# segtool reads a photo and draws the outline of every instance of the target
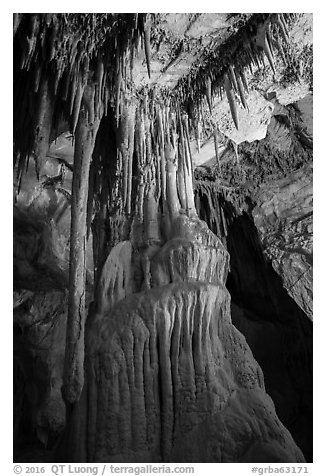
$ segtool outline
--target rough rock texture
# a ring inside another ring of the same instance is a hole
[[[38,179],[34,169],[31,165],[25,175],[18,195],[18,182],[14,182],[14,252],[15,284],[24,286],[27,282],[34,287],[50,287],[50,282],[46,282],[48,278],[55,282],[51,284],[53,288],[68,287],[69,263],[70,223],[70,210],[72,173],[71,164],[73,149],[69,140],[62,134],[51,146],[49,152],[40,169]],[[90,286],[93,282],[93,261],[92,240],[90,235],[87,245],[87,279]],[[31,264],[34,269],[30,268]]]
[[[276,76],[268,66],[262,72],[259,68],[253,67],[253,74],[246,72],[250,92],[246,98],[248,109],[242,108],[240,103],[237,110],[238,114],[239,128],[235,127],[226,98],[215,97],[213,104],[213,123],[217,124],[222,135],[227,137],[240,146],[262,140],[266,136],[271,120],[280,110],[279,106],[298,106],[303,116],[303,123],[310,123],[310,130],[312,138],[312,111],[311,104],[312,80],[309,76],[312,72],[312,66],[306,58],[312,58],[313,26],[313,14],[303,14],[295,23],[291,29],[290,34],[292,42],[290,53],[292,57],[292,62],[300,62],[300,79],[294,79],[289,63],[284,63],[280,57],[276,59]],[[214,137],[211,133],[203,142],[198,151],[195,139],[192,144],[192,151],[194,163],[198,166],[202,164],[211,165],[215,162],[215,154]],[[303,111],[301,105],[308,102],[310,119]],[[219,141],[219,152],[222,156],[224,150],[223,141]],[[275,142],[284,145],[282,138],[275,136]],[[274,128],[273,134],[277,133]]]
[[[312,303],[313,291],[313,272],[312,268],[313,262],[313,241],[312,237],[313,229],[313,216],[312,165],[307,166],[285,178],[261,187],[260,191],[254,199],[257,204],[252,212],[253,217],[261,238],[266,255],[271,261],[274,269],[281,276],[284,286],[290,295],[307,315],[312,319],[313,307]]]
[[[69,461],[142,462],[162,461],[179,462],[304,462],[303,455],[279,420],[270,397],[265,393],[263,375],[244,338],[232,324],[230,314],[230,296],[224,286],[228,256],[218,238],[196,219],[191,219],[183,234],[181,227],[177,235],[183,235],[184,241],[173,238],[152,258],[151,266],[155,287],[139,293],[132,294],[116,303],[110,312],[102,313],[95,309],[87,321],[86,364],[86,384],[81,399],[74,407],[67,434]],[[217,248],[210,256],[210,263],[205,259],[195,262],[193,252],[196,246],[203,247],[203,257],[209,241],[214,242]],[[220,272],[209,275],[203,268],[208,266]],[[170,273],[162,264],[163,258],[170,261]],[[78,441],[71,442],[70,433],[80,435]],[[189,232],[192,228],[195,232],[190,240]]]
[[[46,447],[51,446],[62,432],[65,425],[65,407],[61,393],[66,322],[67,314],[67,292],[58,290],[33,292],[27,290],[14,292],[14,382],[15,390],[14,413],[14,435],[16,447],[39,440]]]
[[[306,458],[311,462],[312,456],[312,325],[306,315],[289,295],[281,280],[264,254],[257,230],[248,215],[244,214],[232,219],[228,228],[227,247],[230,254],[231,272],[228,278],[227,285],[232,301],[232,322],[246,338],[254,356],[262,367],[264,373],[266,389],[273,399],[278,415],[305,454]]]
[[[206,221],[210,228],[222,238],[230,255],[230,271],[226,284],[232,300],[231,314],[233,323],[245,337],[264,374],[266,389],[273,400],[278,415],[304,453],[308,461],[312,461],[312,325],[311,321],[312,289],[311,275],[312,271],[312,169],[309,162],[296,170],[288,173],[286,179],[279,179],[276,171],[276,177],[271,174],[269,180],[263,175],[256,174],[264,181],[260,186],[256,183],[256,194],[252,187],[235,190],[230,193],[209,182],[202,181],[197,194],[197,209],[200,217]],[[274,160],[274,164],[271,171],[275,170],[275,161],[273,153],[277,154],[275,147],[265,148],[271,156],[263,157],[264,146],[257,149],[258,161]],[[296,282],[292,278],[299,272],[292,265],[303,266],[307,273]],[[284,127],[277,137],[286,139]],[[264,141],[273,144],[270,133]],[[302,160],[297,150],[295,162]],[[240,209],[239,202],[246,209],[247,213]],[[280,140],[279,147],[286,150]]]
[[[64,175],[60,163],[56,157],[65,159],[69,165],[71,151],[67,144],[72,143],[63,137],[51,146],[49,155],[42,165],[38,181],[34,168],[30,167],[22,183],[20,194],[15,197],[13,226],[14,310],[14,413],[15,417],[14,430],[15,453],[19,454],[23,446],[25,452],[30,444],[32,455],[26,456],[26,460],[33,461],[36,456],[35,451],[42,451],[42,458],[46,457],[44,447],[50,451],[65,427],[65,406],[61,394],[63,363],[65,348],[67,309],[67,293],[69,274],[70,195],[71,179],[71,170],[66,166]],[[87,302],[92,298],[92,249],[90,240],[88,244],[87,276],[88,280]],[[17,192],[16,182],[13,191]]]

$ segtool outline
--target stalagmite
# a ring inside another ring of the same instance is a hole
[[[86,221],[89,169],[97,132],[100,120],[99,116],[95,117],[94,123],[89,123],[89,115],[83,102],[80,111],[76,131],[74,161],[74,170],[72,188],[71,219],[69,296],[64,375],[63,395],[67,403],[73,403],[79,399],[84,383],[84,345],[85,313],[85,285],[86,276],[85,272],[86,234]]]

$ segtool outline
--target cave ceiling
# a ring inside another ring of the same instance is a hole
[[[303,97],[311,90],[308,73],[311,67],[306,56],[312,44],[312,15],[284,14],[283,16],[271,14],[183,13],[147,14],[146,22],[150,24],[150,43],[148,61],[146,55],[145,35],[139,35],[132,54],[126,60],[125,68],[130,67],[131,73],[127,84],[128,93],[138,100],[144,95],[177,98],[182,108],[194,115],[196,124],[191,132],[191,149],[195,166],[214,161],[215,152],[214,133],[218,129],[220,153],[225,150],[225,139],[230,138],[236,145],[246,141],[250,142],[264,138],[276,101],[287,104]],[[76,70],[85,74],[85,52],[90,49],[90,57],[99,58],[104,34],[93,40],[91,22],[97,25],[100,20],[90,18],[96,14],[84,14],[90,32],[88,36],[81,34],[79,25],[68,34],[65,25],[76,24],[76,14],[58,14],[26,15],[16,14],[16,38],[15,55],[23,73],[20,79],[17,73],[17,90],[21,81],[33,83],[35,92],[38,88],[37,83],[45,70],[56,74],[54,89],[60,88],[60,82],[70,82],[70,92],[66,92],[67,100],[78,93]],[[73,159],[73,148],[71,136],[72,105],[74,98],[70,99],[70,113],[63,112],[63,103],[59,104],[53,123],[52,138],[66,132],[56,144],[52,144],[52,152],[71,163]],[[29,112],[23,121],[19,120],[14,134],[17,155],[27,156],[35,138],[25,136],[26,122],[30,121],[37,122],[37,114]],[[232,106],[226,94],[223,76],[230,66],[244,74],[248,92],[236,91]],[[108,68],[117,62],[118,54],[113,54],[106,59]],[[17,92],[17,101],[26,102],[26,95]],[[262,31],[267,41],[264,48],[257,38],[262,36]],[[129,42],[125,49],[132,51]],[[117,18],[124,15],[108,15]],[[112,75],[111,82],[117,82]],[[86,67],[91,71],[89,63]]]

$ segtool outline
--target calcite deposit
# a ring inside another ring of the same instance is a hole
[[[151,260],[151,289],[127,295],[130,280],[125,279],[125,289],[120,288],[124,271],[117,272],[113,266],[101,275],[102,289],[111,289],[109,304],[102,305],[90,315],[87,322],[86,361],[87,382],[80,401],[74,410],[70,431],[78,431],[79,439],[69,456],[73,461],[192,462],[302,462],[305,458],[278,418],[272,401],[265,391],[263,374],[242,334],[232,325],[230,309],[230,296],[225,286],[229,260],[228,254],[219,239],[197,218],[183,218],[185,238],[171,238]],[[130,245],[126,242],[115,247],[108,258],[109,263],[124,249],[127,269]],[[111,286],[113,276],[119,275],[115,288]],[[182,229],[175,233],[181,236]]]
[[[312,14],[291,13],[14,13],[13,66],[14,211],[14,460],[18,462],[143,463],[302,463],[312,458]]]

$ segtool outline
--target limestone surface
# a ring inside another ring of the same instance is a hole
[[[224,285],[228,263],[228,255],[221,242],[204,226],[192,219],[187,229],[202,230],[201,241],[197,232],[191,240],[172,238],[152,259],[151,266],[154,286],[147,290],[123,297],[107,312],[95,311],[87,320],[86,363],[86,382],[81,399],[75,406],[67,431],[80,434],[79,441],[69,446],[69,458],[75,461],[112,462],[303,462],[304,457],[289,433],[277,417],[273,403],[265,391],[263,374],[243,336],[232,324],[230,314],[230,296]],[[207,244],[209,236],[217,247],[208,257]],[[200,247],[201,258],[195,255]]]
[[[290,295],[311,320],[313,312],[313,204],[312,177],[312,165],[309,164],[285,179],[279,180],[267,186],[262,186],[260,191],[257,195],[257,204],[253,211],[253,217],[261,238],[266,255],[272,262],[273,268],[281,276],[284,286]]]

